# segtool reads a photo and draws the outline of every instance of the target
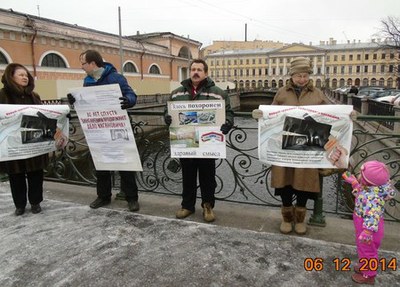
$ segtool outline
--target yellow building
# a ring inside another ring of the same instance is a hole
[[[217,52],[227,50],[225,51],[236,50],[251,50],[264,49],[277,48],[281,48],[288,44],[280,42],[275,42],[270,40],[266,41],[258,40],[254,40],[252,41],[213,41],[213,44],[205,47],[201,49],[200,53],[200,57],[205,58],[210,54]]]
[[[101,53],[105,61],[112,63],[125,77],[138,95],[162,93],[168,93],[179,85],[181,81],[189,76],[188,66],[190,59],[199,57],[201,42],[179,36],[169,32],[144,34],[124,37],[78,26],[8,10],[0,9],[0,76],[8,64],[14,62],[22,64],[28,68],[36,79],[36,90],[43,100],[50,100],[59,99],[66,96],[69,88],[82,86],[82,81],[85,76],[79,60],[79,55],[87,49],[95,49]]]
[[[400,56],[397,50],[383,48],[384,43],[378,40],[374,40],[370,43],[353,42],[349,41],[345,44],[338,44],[331,37],[330,41],[322,42],[318,45],[291,44],[278,48],[264,48],[243,50],[239,49],[228,50],[224,49],[208,54],[206,58],[210,71],[210,76],[217,82],[230,81],[235,83],[236,87],[251,89],[274,88],[283,86],[290,77],[288,73],[291,59],[298,56],[308,57],[313,62],[313,73],[312,78],[317,87],[338,88],[346,85],[365,86],[377,85],[392,88],[397,86],[396,82],[398,78],[399,64],[398,60]]]

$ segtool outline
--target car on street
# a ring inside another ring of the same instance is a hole
[[[395,105],[399,105],[400,101],[400,92],[398,91],[397,93],[381,97],[375,98],[374,101],[380,102],[393,104]]]

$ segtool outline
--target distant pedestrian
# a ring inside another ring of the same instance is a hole
[[[395,191],[390,182],[390,177],[388,169],[384,163],[377,161],[367,161],[361,167],[358,179],[353,175],[348,172],[343,174],[344,180],[352,186],[352,192],[355,197],[355,206],[353,215],[353,219],[355,230],[357,250],[359,260],[358,264],[354,269],[355,273],[352,276],[353,281],[363,284],[374,284],[377,273],[376,268],[370,268],[373,266],[379,266],[379,262],[378,251],[384,235],[384,220],[383,216],[385,211],[384,206],[386,202],[395,196]]]
[[[351,86],[350,91],[349,89],[349,93],[356,95],[358,94],[358,88],[355,86]]]
[[[37,156],[20,160],[13,160],[0,162],[0,172],[4,172],[8,174],[14,204],[16,208],[15,213],[18,216],[24,214],[28,199],[31,206],[31,212],[35,214],[42,211],[40,204],[43,200],[43,191],[44,169],[48,165],[49,161],[48,153]],[[12,63],[7,66],[1,79],[4,86],[0,91],[0,104],[35,105],[41,105],[42,103],[39,95],[34,92],[34,79],[27,69],[22,64]]]

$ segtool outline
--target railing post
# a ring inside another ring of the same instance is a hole
[[[339,99],[341,104],[344,103],[344,94],[340,93],[342,94],[339,94]]]
[[[326,226],[325,216],[323,214],[323,200],[322,196],[323,188],[323,176],[321,175],[319,176],[320,182],[320,192],[318,193],[317,198],[314,202],[314,208],[313,213],[310,217],[308,224],[310,225],[314,225],[324,227]]]
[[[364,115],[368,115],[368,99],[364,98],[362,98],[361,101],[361,114]]]
[[[0,173],[0,182],[5,182],[9,180],[8,177],[8,175],[4,173]]]
[[[393,134],[400,134],[400,122],[396,121],[397,122],[394,122]],[[395,106],[393,107],[394,109],[394,115],[395,117],[399,117],[400,119],[400,106]]]
[[[352,97],[355,95],[353,93],[349,93],[347,99],[347,105],[352,105]]]

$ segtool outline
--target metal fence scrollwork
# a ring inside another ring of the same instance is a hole
[[[217,183],[216,198],[220,200],[267,206],[280,206],[280,198],[275,197],[270,186],[270,166],[261,163],[258,159],[258,139],[257,122],[251,118],[251,113],[236,113],[235,126],[227,136],[227,158],[217,160]],[[140,192],[152,192],[162,194],[180,195],[182,181],[179,160],[170,157],[168,129],[162,121],[162,112],[129,111],[132,125],[144,172],[136,172],[137,181]],[[364,118],[356,121],[353,135],[351,155],[351,168],[356,174],[363,162],[372,159],[377,159],[386,163],[391,172],[391,179],[398,190],[400,186],[400,164],[399,160],[400,148],[400,135],[389,132],[378,133],[375,126]],[[90,152],[76,115],[73,115],[70,122],[70,140],[65,150],[54,152],[51,156],[51,161],[46,171],[46,179],[60,182],[84,185],[96,185],[95,171]],[[346,215],[352,215],[353,199],[350,192],[342,182],[341,178],[337,173],[324,178],[322,196],[324,212]],[[387,206],[387,218],[396,221],[400,221],[399,194]],[[118,175],[116,172],[115,177],[115,188],[119,188]]]

